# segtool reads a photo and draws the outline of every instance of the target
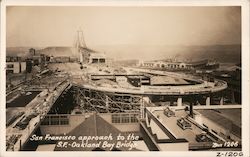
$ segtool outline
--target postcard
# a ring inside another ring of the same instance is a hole
[[[1,2],[1,126],[1,156],[136,156],[182,156],[241,157],[249,156],[249,1],[125,1],[36,1],[38,2],[5,0]]]

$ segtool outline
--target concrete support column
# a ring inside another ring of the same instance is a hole
[[[147,127],[151,126],[150,125],[150,121],[147,114],[145,114],[145,118]]]
[[[180,107],[182,106],[182,98],[180,96],[177,100],[177,106]]]
[[[106,101],[105,99],[106,103],[105,101],[106,105],[106,109],[110,108],[109,107],[109,103],[108,96],[106,96]]]
[[[231,90],[231,101],[234,105],[235,101],[235,97],[234,92],[235,91]]]
[[[190,104],[190,111],[189,116],[193,118],[194,118],[193,113],[193,107],[194,103],[192,101]]]
[[[210,98],[209,95],[206,99],[206,106],[210,106]]]
[[[220,100],[220,105],[224,105],[224,97],[221,97]]]
[[[173,100],[170,100],[170,106],[173,106],[174,102]]]

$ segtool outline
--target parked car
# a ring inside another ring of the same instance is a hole
[[[212,140],[207,136],[206,132],[204,132],[195,136],[197,137],[195,138],[197,142],[212,142]]]
[[[168,107],[164,110],[164,114],[168,117],[175,117],[175,112],[173,111]]]
[[[191,126],[191,124],[182,117],[183,118],[178,119],[177,121],[177,125],[183,129],[183,130],[188,129],[192,129]]]

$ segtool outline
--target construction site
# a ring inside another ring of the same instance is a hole
[[[224,150],[241,150],[241,84],[240,80],[241,68],[234,69],[229,72],[216,72],[217,65],[209,68],[209,73],[197,63],[195,65],[189,64],[184,72],[177,68],[185,68],[187,64],[171,63],[170,70],[155,66],[115,66],[105,53],[96,51],[88,48],[85,42],[82,31],[78,31],[74,50],[79,55],[78,59],[57,58],[49,56],[36,54],[36,50],[30,49],[31,56],[26,60],[26,72],[14,74],[15,64],[9,66],[6,83],[6,151],[98,151],[102,150],[113,151],[121,150],[126,151],[186,151],[209,150],[213,151]],[[116,145],[103,147],[104,141],[100,140],[100,145],[93,139],[88,140],[88,145],[76,147],[72,144],[79,142],[77,139],[65,140],[70,144],[65,147],[61,147],[61,139],[46,140],[45,136],[84,136],[93,137],[108,136],[111,134],[115,137],[120,135],[140,137],[138,139],[118,140],[113,139],[109,141]],[[119,142],[128,143],[120,146]],[[34,137],[43,137],[38,140]],[[31,73],[27,72],[30,67]],[[215,147],[216,142],[219,146]]]

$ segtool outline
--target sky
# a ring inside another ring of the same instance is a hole
[[[125,7],[91,6],[81,6],[77,7],[61,6],[12,6],[7,8],[6,20],[7,43],[7,47],[17,47],[21,46],[26,47],[68,46],[73,46],[76,38],[77,30],[82,29],[84,34],[85,41],[87,45],[93,47],[103,45],[167,45],[218,45],[241,44],[241,11],[240,7],[168,7]]]

